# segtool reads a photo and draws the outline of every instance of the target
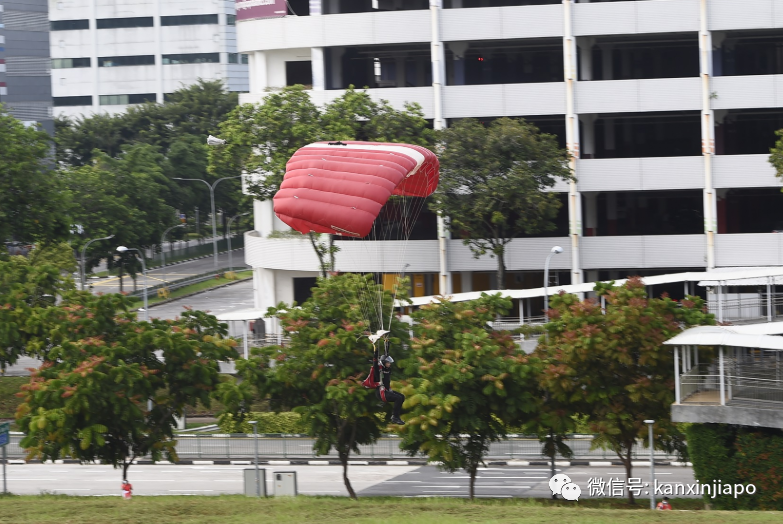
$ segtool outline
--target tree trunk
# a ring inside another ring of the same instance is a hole
[[[123,293],[123,267],[122,263],[120,263],[119,268],[119,289],[120,293]]]
[[[471,465],[469,471],[470,478],[469,485],[469,496],[470,500],[474,500],[475,496],[475,484],[477,472],[477,465]]]
[[[339,457],[343,467],[343,478],[344,484],[349,494],[352,499],[357,499],[357,495],[353,489],[349,479],[347,475],[349,452],[339,451]]]
[[[551,448],[550,463],[550,467],[551,477],[554,477],[556,473],[555,468],[556,449],[554,439],[554,432],[550,429],[549,435]],[[557,495],[553,492],[552,499],[557,499]]]
[[[335,270],[335,258],[334,239],[334,235],[329,235],[329,256],[330,260],[329,265],[329,271],[334,272]]]
[[[496,289],[506,289],[506,269],[504,255],[504,246],[500,246],[496,253],[495,253],[498,261],[497,276],[497,285]]]
[[[621,459],[625,468],[626,474],[626,485],[628,485],[628,481],[632,476],[632,468],[631,453],[632,445],[627,447],[627,455],[624,457],[620,454]],[[636,504],[635,498],[633,492],[630,490],[628,491],[629,501],[630,504]],[[654,485],[653,487],[652,484],[650,489],[654,489]]]
[[[319,260],[319,265],[322,277],[325,278],[327,277],[326,266],[325,267],[324,255],[318,246],[315,237],[315,233],[311,231],[308,234],[312,246]]]
[[[123,462],[122,471],[122,480],[127,480],[128,478],[127,473],[128,469],[131,464],[131,461],[125,461]]]

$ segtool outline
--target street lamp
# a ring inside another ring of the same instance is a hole
[[[216,218],[215,203],[214,192],[217,185],[224,180],[238,178],[240,178],[244,175],[237,175],[239,176],[225,177],[219,179],[210,185],[207,181],[203,179],[183,178],[175,177],[174,180],[193,181],[202,182],[206,184],[210,191],[212,218],[213,240],[214,266],[216,272],[218,268],[218,254],[217,241]],[[220,139],[209,135],[207,143],[212,146],[225,144],[225,140]]]
[[[165,230],[161,238],[161,251],[162,259],[163,279],[164,283],[167,283],[165,276],[165,250],[163,245],[164,243],[166,234],[170,231],[175,228],[181,227],[185,227],[185,224],[178,224]]]
[[[559,254],[563,252],[563,248],[559,246],[554,246],[551,250],[550,254],[546,258],[544,274],[544,304],[545,322],[548,309],[548,291],[549,269],[549,264],[551,259],[553,255]]]
[[[136,258],[141,261],[142,266],[144,279],[143,294],[143,300],[145,317],[144,320],[147,321],[149,320],[148,306],[147,281],[146,265],[144,261],[144,258],[139,250],[135,248],[128,248],[124,246],[120,246],[116,248],[116,251],[120,253],[124,253],[128,251],[136,251],[137,253]]]
[[[242,213],[235,216],[229,219],[227,227],[228,238],[227,243],[228,241],[227,249],[228,247],[229,265],[229,271],[232,272],[233,270],[233,262],[231,246],[231,223],[236,219],[242,216],[245,216],[249,214],[247,211],[246,213]]]
[[[650,506],[650,510],[655,510],[655,472],[654,463],[653,428],[654,420],[650,420],[648,419],[643,422],[648,425],[649,430],[648,432],[649,436],[650,458]]]
[[[81,255],[81,290],[85,290],[86,272],[85,268],[86,260],[86,251],[88,246],[92,243],[98,241],[111,239],[115,236],[113,234],[106,237],[95,239],[89,240],[85,245],[82,250]]]

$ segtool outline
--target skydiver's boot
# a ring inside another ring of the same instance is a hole
[[[400,418],[396,417],[393,416],[391,419],[392,424],[399,425],[404,425],[404,423]]]

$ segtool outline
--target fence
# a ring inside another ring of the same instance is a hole
[[[252,435],[242,434],[222,435],[218,434],[208,435],[178,435],[176,448],[179,459],[249,459],[254,456],[255,440]],[[314,439],[300,435],[258,435],[258,454],[266,459],[337,459],[337,453],[333,451],[327,455],[316,456],[313,450]],[[548,460],[541,452],[542,445],[536,437],[516,436],[491,444],[487,458],[494,460]],[[401,439],[395,435],[385,435],[374,444],[359,446],[360,454],[353,456],[353,460],[380,459],[405,459],[411,457],[399,448]],[[617,456],[611,451],[599,449],[590,451],[591,435],[570,437],[567,441],[574,453],[573,459],[604,461],[618,460]],[[22,458],[24,453],[18,444],[22,434],[12,433],[8,449],[9,458]],[[639,441],[632,452],[634,460],[649,460],[649,451]],[[676,460],[677,456],[656,450],[654,455],[657,460]]]
[[[726,357],[724,361],[724,386],[725,398],[727,402],[737,401],[759,403],[783,403],[783,370],[779,361],[764,363],[750,362]],[[719,404],[720,400],[720,377],[718,364],[714,362],[707,364],[699,364],[680,376],[681,403]]]

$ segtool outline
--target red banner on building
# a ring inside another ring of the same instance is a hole
[[[285,0],[236,0],[236,14],[237,20],[244,20],[264,18],[270,18],[283,17],[287,15],[287,5]]]

